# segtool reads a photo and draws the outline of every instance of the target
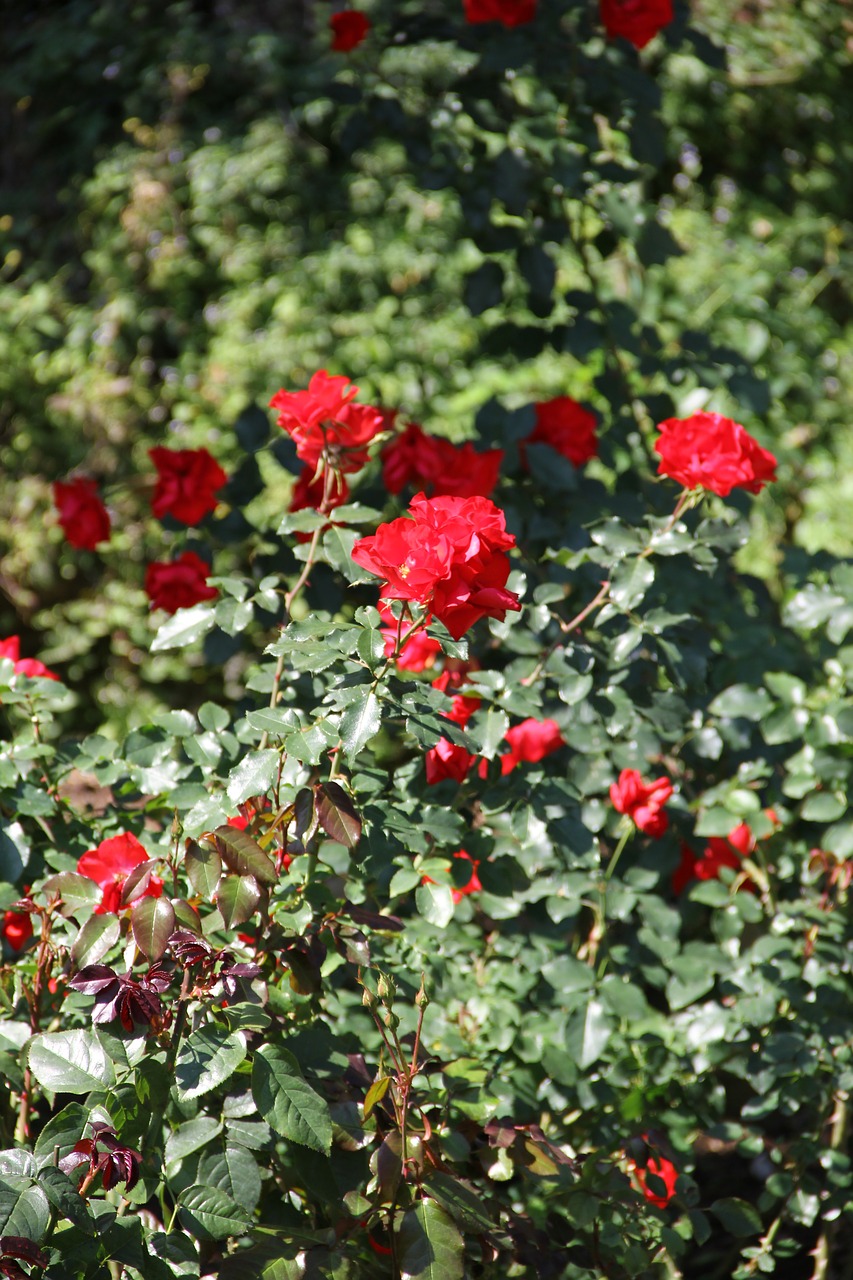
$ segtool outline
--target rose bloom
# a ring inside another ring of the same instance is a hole
[[[610,798],[617,812],[628,815],[640,830],[654,838],[664,834],[668,827],[668,818],[662,809],[674,791],[671,781],[664,777],[647,784],[643,783],[640,774],[636,770],[626,769],[620,773],[618,781],[610,786]]]
[[[300,474],[292,491],[288,511],[294,512],[306,509],[329,512],[347,502],[350,495],[347,483],[343,476],[331,469],[326,473],[331,477],[329,485],[330,494],[326,495],[325,474],[316,475],[312,468],[305,466]],[[313,535],[306,532],[296,532],[294,536],[299,543],[310,542]],[[323,527],[323,531],[331,527],[335,522],[331,521]],[[323,501],[326,496],[325,507]]]
[[[421,628],[405,642],[395,660],[398,669],[419,672],[433,665],[435,659],[441,652],[440,642],[427,634],[426,628]],[[396,647],[398,632],[398,621],[392,614],[387,602],[380,600],[378,606],[379,611],[383,619],[383,625],[380,630],[384,638],[385,648],[385,656],[391,658]],[[404,620],[400,632],[402,638],[411,624]]]
[[[369,19],[361,12],[354,10],[343,10],[330,15],[329,26],[333,34],[331,48],[336,51],[349,52],[363,42],[371,26]]]
[[[111,526],[109,514],[99,495],[97,483],[91,478],[79,476],[67,481],[57,481],[52,486],[54,502],[59,515],[59,521],[68,542],[78,549],[94,549],[98,543],[109,539]]]
[[[673,21],[673,0],[600,0],[600,17],[609,38],[623,37],[638,49],[644,48],[660,30]]]
[[[724,866],[739,872],[742,859],[749,856],[756,848],[756,840],[749,826],[742,822],[735,827],[726,838],[710,836],[701,856],[696,857],[686,842],[681,845],[681,862],[672,877],[672,889],[679,895],[693,879],[706,881],[719,878],[720,871]],[[746,879],[738,886],[756,893],[758,888],[750,879]],[[766,815],[775,821],[775,815],[772,810],[766,810]]]
[[[122,888],[128,876],[137,865],[149,860],[149,855],[136,837],[130,833],[120,833],[101,842],[96,848],[83,854],[77,864],[78,873],[92,880],[102,888],[102,898],[94,914],[116,913],[120,909]],[[152,875],[143,896],[159,897],[162,892],[162,882],[159,877]]]
[[[61,678],[37,659],[20,659],[20,641],[18,635],[14,635],[0,640],[0,659],[5,658],[10,659],[14,664],[14,672],[30,678],[45,678],[57,681]]]
[[[351,555],[358,564],[385,580],[383,596],[416,602],[439,619],[457,641],[478,619],[488,616],[503,620],[508,610],[521,611],[517,596],[505,588],[510,568],[507,550],[515,545],[515,538],[506,532],[504,514],[488,499],[480,497],[462,498],[445,496],[429,499],[420,493],[411,502],[409,515],[379,526],[375,534],[357,541]]]
[[[522,461],[526,464],[524,449],[525,444],[539,443],[548,445],[572,463],[574,467],[579,467],[597,455],[596,416],[571,397],[563,396],[535,404],[536,420],[534,429],[521,446]]]
[[[153,513],[159,518],[170,515],[190,526],[196,525],[208,513],[214,510],[218,502],[214,492],[227,483],[228,477],[207,449],[187,450],[172,450],[160,446],[149,449],[149,455],[159,473],[151,505]]]
[[[214,599],[218,594],[216,589],[207,585],[207,577],[210,571],[209,566],[193,551],[185,551],[173,562],[153,562],[146,567],[144,587],[151,600],[151,608],[161,608],[170,613],[174,613],[180,608],[186,608],[206,600]]]
[[[375,408],[351,403],[358,391],[357,387],[350,385],[346,377],[329,375],[324,369],[312,375],[307,391],[291,392],[281,389],[271,398],[270,407],[279,409],[278,424],[293,438],[299,458],[315,472],[324,451],[330,463],[341,472],[353,472],[361,469],[368,459],[368,445],[378,433],[386,429],[387,415]]]
[[[666,1208],[676,1193],[675,1186],[678,1175],[678,1171],[673,1163],[664,1156],[657,1158],[650,1156],[644,1168],[633,1164],[632,1172],[645,1198],[659,1208]],[[648,1174],[663,1182],[665,1189],[662,1195],[648,1185],[647,1178]]]
[[[496,486],[504,453],[498,449],[479,452],[470,441],[458,446],[447,439],[431,436],[417,424],[412,423],[382,450],[383,480],[389,492],[396,494],[408,485],[421,489],[431,496],[442,495],[489,497]]]
[[[469,23],[474,24],[497,21],[509,28],[532,21],[535,15],[537,0],[464,0],[464,10],[466,19]]]
[[[501,755],[501,767],[502,775],[506,775],[522,762],[536,763],[559,749],[564,743],[559,727],[553,719],[537,720],[530,717],[507,731],[506,740],[510,747],[510,751]]]
[[[436,745],[427,751],[425,757],[426,781],[430,786],[449,778],[461,784],[478,758],[464,747],[453,743],[445,738],[440,738]],[[463,730],[480,704],[480,699],[456,693],[453,697],[451,709],[443,714]],[[447,693],[451,674],[444,672],[432,682],[433,687]]]
[[[659,424],[660,436],[653,447],[660,456],[657,474],[671,477],[689,489],[704,488],[726,498],[735,487],[742,487],[753,493],[759,493],[766,483],[776,479],[776,459],[770,452],[762,448],[743,426],[717,413],[699,412],[684,420],[670,419]]]
[[[30,913],[11,910],[5,911],[0,929],[0,935],[13,951],[17,952],[21,950],[29,939],[33,936],[33,928]]]
[[[472,859],[470,855],[463,849],[458,851],[452,855],[454,859],[467,860],[471,865],[470,877],[463,886],[451,888],[451,894],[454,904],[459,902],[463,897],[473,893],[482,891],[483,887],[478,876],[479,860]],[[431,877],[424,875],[421,883],[435,883]]]

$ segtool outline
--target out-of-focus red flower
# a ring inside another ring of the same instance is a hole
[[[33,935],[33,927],[30,913],[10,909],[5,911],[0,933],[13,951],[20,951]]]
[[[330,47],[334,50],[347,53],[362,43],[370,29],[371,24],[366,15],[356,10],[343,10],[332,14],[329,20],[329,25],[333,35]]]
[[[60,677],[44,665],[39,659],[20,658],[20,640],[17,634],[0,640],[0,658],[11,659],[14,664],[14,672],[30,678],[45,678],[58,681]]]
[[[650,1156],[644,1168],[633,1164],[633,1174],[643,1194],[649,1202],[660,1208],[666,1208],[675,1195],[678,1171],[674,1164],[664,1156],[657,1158]],[[649,1175],[663,1182],[664,1189],[662,1193],[650,1186],[648,1182]]]
[[[511,750],[501,756],[502,775],[506,775],[522,762],[536,763],[559,749],[565,743],[557,722],[551,719],[539,720],[529,718],[508,730],[505,738]]]
[[[597,455],[598,448],[596,434],[596,416],[571,397],[563,396],[535,404],[536,420],[534,429],[519,448],[522,461],[526,466],[525,445],[538,443],[548,445],[572,463],[574,467],[579,467]]]
[[[68,542],[78,549],[94,549],[98,543],[109,539],[111,526],[109,514],[99,494],[97,484],[92,478],[77,476],[68,481],[57,481],[52,486],[54,501],[59,517],[59,521]]]
[[[668,817],[662,810],[674,790],[669,778],[661,778],[647,784],[643,783],[639,771],[627,769],[621,771],[618,781],[611,785],[609,794],[615,809],[620,813],[627,814],[641,831],[653,837],[658,837],[664,834],[668,827]]]
[[[94,849],[86,852],[78,861],[77,869],[80,874],[92,880],[102,888],[102,898],[94,914],[117,913],[121,906],[121,895],[124,882],[136,866],[149,860],[149,856],[139,840],[131,833],[121,833],[104,840]],[[153,874],[142,896],[159,897],[162,892],[162,880]]]
[[[508,28],[528,23],[534,19],[538,0],[464,0],[464,9],[466,20],[471,24],[490,22],[499,22]]]
[[[661,29],[671,23],[674,17],[672,0],[600,0],[600,12],[602,24],[610,38],[623,37],[639,49],[643,48]]]
[[[724,867],[739,871],[742,859],[749,856],[756,849],[756,839],[747,823],[739,823],[729,834],[728,838],[710,837],[701,855],[695,856],[687,844],[681,843],[681,861],[672,878],[673,893],[679,894],[695,879],[706,881],[719,878],[720,870]],[[753,881],[747,878],[737,887],[756,892],[757,888]],[[769,817],[773,810],[766,810]]]
[[[478,451],[470,441],[459,445],[445,439],[429,435],[417,424],[411,423],[383,448],[383,482],[390,493],[398,494],[408,485],[422,490],[429,496],[448,495],[462,497],[482,496],[489,497],[496,486],[504,453],[498,449]]]
[[[209,566],[193,551],[185,551],[176,560],[169,562],[153,562],[147,566],[145,576],[145,589],[151,600],[152,608],[161,608],[170,613],[174,613],[180,608],[186,608],[206,600],[215,599],[219,593],[215,588],[207,585],[207,577],[210,572]]]
[[[368,446],[377,434],[386,429],[387,414],[373,407],[351,403],[359,391],[343,376],[330,376],[324,369],[313,375],[306,391],[291,392],[281,389],[271,399],[269,406],[279,410],[278,423],[294,440],[298,457],[314,472],[325,452],[327,462],[340,472],[353,472],[361,469],[368,460]]]
[[[397,668],[419,673],[434,664],[436,657],[442,653],[440,642],[428,634],[423,627],[406,640],[395,660]],[[381,631],[384,638],[386,657],[391,657],[396,647],[398,632],[398,621],[393,615],[387,602],[379,600],[378,608],[383,620]],[[404,621],[401,632],[401,636],[405,635],[408,628]]]
[[[425,753],[426,781],[431,785],[449,778],[461,784],[478,758],[463,747],[441,737],[436,744]],[[464,728],[480,703],[480,699],[457,693],[453,695],[451,710],[444,713],[449,720]],[[449,673],[443,673],[433,682],[433,686],[447,693],[449,682]]]
[[[414,601],[441,620],[456,640],[481,618],[488,616],[503,620],[508,610],[520,611],[518,597],[504,588],[510,569],[507,551],[516,544],[514,536],[506,532],[504,514],[488,499],[480,497],[462,498],[447,496],[430,499],[419,493],[412,501],[408,515],[379,526],[375,534],[357,541],[351,554],[357,563],[384,580],[383,596]]]
[[[312,468],[304,467],[293,488],[288,510],[294,512],[306,509],[311,509],[324,513],[330,512],[348,501],[350,493],[346,480],[340,473],[330,468],[327,473],[316,475]],[[302,544],[311,541],[312,534],[305,532],[295,532],[295,539]],[[332,520],[323,527],[324,531],[336,522]],[[326,482],[325,475],[329,475],[328,492]]]
[[[686,419],[669,419],[659,424],[660,436],[653,447],[660,457],[657,474],[669,476],[689,489],[704,488],[725,498],[738,486],[752,493],[759,493],[765,484],[776,479],[776,459],[770,452],[761,447],[742,425],[715,413],[699,412]]]
[[[216,491],[227,483],[228,476],[206,448],[194,450],[173,450],[158,445],[147,452],[159,472],[151,505],[153,512],[159,519],[168,514],[190,526],[198,524],[206,514],[214,510],[217,504]]]
[[[471,865],[470,877],[462,886],[452,888],[451,894],[454,904],[459,902],[464,897],[473,893],[482,891],[482,885],[478,877],[479,860],[474,860],[463,848],[452,855],[454,859],[467,860]],[[421,883],[435,883],[431,877],[424,875]]]

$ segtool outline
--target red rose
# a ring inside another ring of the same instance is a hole
[[[478,876],[479,860],[475,860],[464,850],[460,850],[452,855],[454,859],[467,860],[471,865],[470,877],[462,886],[452,888],[451,894],[454,904],[459,902],[463,897],[473,893],[482,891],[483,887]],[[421,883],[435,883],[431,877],[424,875]]]
[[[509,28],[532,21],[535,15],[537,0],[464,0],[465,19],[472,24],[496,21]]]
[[[428,434],[416,423],[409,423],[406,428],[395,435],[382,449],[382,466],[383,482],[389,493],[399,494],[407,485],[431,492],[442,469],[437,438]]]
[[[173,562],[153,562],[146,567],[144,587],[151,600],[152,608],[161,608],[170,613],[174,613],[180,608],[186,608],[203,601],[215,598],[219,594],[215,588],[207,586],[206,579],[211,569],[194,551],[185,551]]]
[[[669,778],[661,778],[647,784],[643,783],[640,775],[636,770],[626,769],[620,773],[618,781],[611,785],[609,792],[611,801],[617,812],[628,815],[639,829],[649,836],[658,837],[664,834],[668,827],[668,817],[662,810],[674,790]]]
[[[673,1163],[661,1155],[660,1158],[649,1157],[644,1168],[633,1165],[633,1173],[646,1199],[659,1208],[666,1208],[676,1193],[675,1187],[678,1175],[678,1171]],[[648,1174],[659,1180],[664,1184],[664,1192],[660,1194],[649,1186],[647,1180]]]
[[[136,837],[130,833],[121,833],[113,837],[103,840],[95,849],[85,852],[78,861],[77,869],[80,874],[94,881],[103,891],[101,901],[94,914],[115,913],[120,909],[122,888],[130,872],[138,865],[149,860],[149,855]],[[143,896],[159,897],[162,892],[162,882],[159,877],[152,875]]]
[[[59,514],[59,521],[68,542],[78,549],[94,549],[99,542],[106,541],[110,535],[110,517],[99,495],[96,481],[79,475],[66,482],[58,481],[52,485],[54,502]]]
[[[33,935],[33,928],[30,913],[11,910],[5,911],[0,931],[1,936],[15,952],[20,951],[26,943]]]
[[[579,467],[597,455],[596,416],[570,397],[564,396],[535,404],[536,420],[534,429],[521,446],[522,461],[526,463],[524,448],[525,444],[539,443],[548,445],[570,461],[575,467]]]
[[[396,494],[409,484],[423,490],[430,495],[478,496],[489,497],[496,485],[503,456],[503,450],[477,451],[471,442],[455,445],[451,441],[430,435],[413,422],[383,449],[383,480],[389,492]]]
[[[294,512],[306,509],[313,509],[324,513],[329,512],[348,501],[350,494],[348,486],[343,476],[338,472],[330,470],[326,473],[316,474],[311,467],[305,466],[292,490],[288,511]],[[310,541],[313,535],[305,532],[295,532],[295,539],[302,544]],[[326,474],[330,476],[329,490],[326,494]],[[334,521],[330,521],[323,529],[330,528]]]
[[[397,667],[402,670],[420,672],[433,665],[435,658],[442,652],[440,643],[421,628],[405,642],[395,660]],[[398,621],[393,616],[387,603],[380,600],[378,607],[384,622],[381,630],[385,643],[385,657],[391,657],[396,647],[398,635]],[[407,625],[404,621],[400,635],[405,635]]]
[[[158,471],[158,477],[151,505],[154,513],[159,519],[168,514],[188,525],[196,525],[209,512],[213,511],[218,503],[214,492],[227,483],[228,477],[207,449],[187,450],[171,450],[160,446],[149,449],[149,455]]]
[[[324,452],[329,463],[341,472],[352,472],[362,469],[368,458],[367,446],[375,436],[386,428],[386,414],[376,408],[351,403],[358,391],[344,376],[330,376],[324,369],[312,375],[307,391],[289,392],[282,389],[270,400],[270,406],[279,410],[278,424],[293,438],[299,458],[315,472]]]
[[[45,678],[58,681],[60,677],[44,665],[40,660],[34,659],[20,658],[20,640],[16,634],[0,641],[0,659],[4,658],[11,659],[14,664],[14,672],[30,678]]]
[[[747,823],[739,823],[726,838],[710,836],[701,856],[695,857],[687,844],[682,844],[681,861],[672,878],[672,889],[677,894],[681,893],[693,879],[706,881],[718,878],[723,866],[739,872],[742,859],[749,856],[756,848],[756,839]],[[756,885],[747,878],[738,886],[756,893]],[[772,811],[767,810],[768,817]]]
[[[377,533],[355,543],[352,554],[357,563],[386,581],[383,596],[414,601],[441,620],[456,640],[482,617],[489,616],[503,620],[507,610],[520,611],[518,597],[504,588],[509,572],[507,550],[515,545],[515,538],[506,532],[504,515],[490,500],[481,497],[461,498],[446,496],[428,499],[421,493],[412,500],[409,515],[379,526]]]
[[[431,785],[449,778],[460,783],[464,780],[477,758],[464,747],[455,744],[444,738],[440,738],[437,744],[425,753],[426,782]],[[463,729],[480,704],[480,699],[456,693],[453,697],[451,709],[443,714]],[[443,692],[447,692],[450,681],[449,673],[443,673],[431,683]]]
[[[672,0],[600,0],[600,17],[609,38],[623,37],[639,49],[643,48],[661,29],[671,23],[674,17]]]
[[[559,727],[553,719],[539,721],[530,717],[507,731],[506,740],[510,747],[510,751],[501,755],[502,775],[506,775],[522,762],[536,763],[559,749],[564,743]]]
[[[699,412],[684,420],[670,419],[658,424],[661,434],[654,447],[660,458],[657,474],[668,476],[678,481],[688,489],[705,488],[725,498],[736,487],[742,487],[753,493],[759,493],[766,482],[776,480],[776,458],[762,447],[741,425],[717,413]]]
[[[369,19],[361,12],[354,10],[345,10],[333,13],[328,21],[333,34],[331,48],[337,51],[348,52],[362,43],[371,27]]]

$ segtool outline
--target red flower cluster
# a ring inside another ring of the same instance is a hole
[[[548,445],[570,461],[575,467],[579,467],[597,455],[596,416],[571,397],[561,396],[535,405],[536,423],[533,431],[521,445],[520,449],[522,460],[526,466],[525,449],[526,444],[540,443]]]
[[[419,672],[433,665],[436,658],[442,651],[439,641],[430,636],[425,629],[421,628],[405,641],[396,659],[398,669]],[[384,623],[381,630],[385,643],[385,656],[390,657],[396,648],[398,632],[398,623],[391,612],[388,603],[380,600],[378,607]],[[404,636],[407,628],[405,622],[401,630]]]
[[[172,450],[160,446],[149,449],[149,455],[159,473],[151,505],[154,514],[159,518],[169,514],[188,525],[196,525],[209,512],[213,511],[218,503],[214,492],[227,483],[227,475],[207,449],[187,450]]]
[[[59,676],[44,665],[41,661],[34,659],[20,658],[20,641],[18,635],[12,635],[0,641],[0,659],[5,658],[10,659],[14,664],[14,672],[31,678],[40,677],[59,681]]]
[[[504,454],[502,450],[477,451],[469,441],[457,446],[448,440],[429,435],[417,423],[411,423],[382,450],[384,484],[390,493],[399,494],[408,484],[431,495],[478,496],[489,497],[496,486]]]
[[[357,541],[351,554],[357,563],[385,581],[383,596],[413,601],[438,618],[457,641],[479,619],[488,616],[503,620],[508,610],[520,611],[519,597],[504,588],[510,569],[507,551],[516,544],[514,537],[506,532],[504,515],[490,500],[480,497],[462,498],[446,496],[430,499],[419,493],[412,501],[408,515],[379,526],[376,534]]]
[[[674,17],[672,0],[600,0],[600,17],[609,38],[622,37],[639,49],[645,47],[660,30],[671,23]]]
[[[322,456],[340,472],[360,471],[368,459],[368,444],[386,427],[386,416],[376,408],[351,403],[359,390],[343,376],[330,376],[324,369],[312,375],[307,391],[291,392],[281,389],[271,399],[269,406],[279,410],[278,424],[293,438],[299,458],[314,472]]]
[[[369,19],[362,13],[356,10],[343,10],[332,14],[329,20],[329,26],[333,34],[331,49],[342,52],[349,52],[363,42],[371,26]]]
[[[748,857],[756,848],[756,839],[748,824],[741,822],[725,837],[710,837],[701,855],[696,856],[685,842],[681,847],[681,861],[672,878],[672,889],[677,894],[681,893],[693,879],[705,881],[719,878],[720,871],[724,866],[738,872],[743,858]],[[738,886],[756,892],[756,885],[747,878]],[[771,808],[764,812],[772,822],[777,823],[776,815]]]
[[[537,0],[464,0],[465,19],[472,24],[491,22],[501,22],[507,29],[533,21],[536,12]]]
[[[78,549],[94,549],[98,543],[109,539],[111,527],[110,517],[104,504],[99,495],[97,483],[92,478],[77,476],[68,481],[57,481],[52,485],[54,501],[59,515],[59,521],[68,542]]]
[[[657,474],[671,477],[689,489],[704,488],[726,498],[735,487],[742,487],[753,493],[759,493],[766,483],[776,479],[776,459],[770,452],[762,448],[743,426],[717,413],[699,412],[684,420],[670,419],[658,424],[661,434],[654,447],[660,458]]]
[[[646,834],[656,838],[662,836],[668,828],[668,817],[662,809],[674,791],[671,781],[664,777],[647,784],[643,783],[638,771],[630,769],[621,770],[618,781],[610,786],[610,798],[617,812],[628,815],[638,828]]]
[[[120,833],[101,842],[96,849],[87,851],[78,861],[77,869],[80,874],[92,880],[102,888],[102,898],[94,914],[116,913],[120,909],[122,889],[126,879],[136,866],[149,860],[147,852],[137,838],[130,833]],[[159,897],[162,892],[162,882],[159,877],[151,874],[148,884],[139,896]]]
[[[215,588],[207,586],[207,577],[210,571],[209,566],[193,551],[185,551],[173,562],[153,562],[147,566],[145,576],[145,589],[151,600],[152,608],[161,608],[170,613],[174,613],[180,608],[186,608],[206,600],[214,599],[218,594]]]
[[[33,928],[30,914],[27,912],[10,909],[5,911],[0,929],[0,935],[13,951],[20,951],[33,935]]]

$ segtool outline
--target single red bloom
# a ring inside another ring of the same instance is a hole
[[[766,483],[776,479],[776,459],[770,452],[762,448],[743,426],[717,413],[699,412],[684,420],[670,419],[659,424],[660,436],[653,447],[660,457],[657,474],[671,477],[689,489],[703,488],[726,498],[735,487],[742,487],[753,493],[759,493]]]
[[[644,48],[660,30],[671,23],[674,17],[672,0],[600,0],[600,17],[608,36],[612,38],[623,37],[638,49]]]
[[[644,1168],[634,1165],[633,1172],[643,1194],[651,1203],[660,1208],[666,1208],[675,1195],[678,1172],[674,1164],[665,1157],[661,1156],[659,1158],[649,1157]],[[662,1194],[648,1185],[647,1179],[649,1174],[664,1183],[664,1189]]]
[[[426,752],[425,759],[426,780],[429,785],[436,784],[450,778],[458,783],[463,782],[477,758],[464,747],[453,743],[441,737],[436,744]]]
[[[358,471],[364,466],[369,456],[367,447],[376,435],[387,428],[387,415],[376,408],[351,403],[358,391],[357,387],[350,385],[346,377],[329,375],[324,369],[312,375],[307,391],[291,392],[281,389],[271,398],[270,407],[279,409],[278,423],[294,440],[298,457],[314,472],[325,452],[327,462],[343,473]]]
[[[522,762],[536,763],[559,749],[564,743],[560,728],[554,720],[548,719],[540,721],[533,718],[528,718],[507,731],[506,738],[511,750],[501,756],[502,775],[506,775]]]
[[[145,576],[145,589],[151,600],[152,608],[161,608],[170,613],[174,613],[180,608],[186,608],[206,600],[214,599],[219,594],[215,588],[207,586],[207,577],[210,571],[209,566],[193,551],[185,551],[173,562],[153,562],[147,566]]]
[[[495,21],[502,23],[505,27],[510,28],[530,22],[535,16],[537,0],[464,0],[464,9],[466,20],[471,24],[476,24]]]
[[[149,860],[149,855],[136,837],[130,833],[122,833],[104,840],[95,849],[87,851],[78,861],[78,873],[96,882],[103,891],[101,901],[94,914],[115,913],[120,909],[122,888],[130,872],[139,864]],[[152,876],[143,896],[159,897],[162,892],[162,880],[156,876]]]
[[[41,661],[36,659],[20,658],[20,640],[16,634],[0,641],[0,658],[11,659],[14,664],[14,672],[30,678],[45,678],[58,681],[60,677],[44,665]]]
[[[109,514],[99,495],[97,483],[92,478],[77,476],[68,481],[57,481],[52,485],[54,502],[59,514],[59,521],[68,542],[78,549],[94,549],[98,543],[109,539],[111,526]]]
[[[459,902],[463,897],[473,893],[482,891],[482,885],[478,877],[479,860],[471,859],[473,858],[463,849],[453,854],[454,859],[467,860],[471,865],[471,871],[469,879],[464,885],[451,889],[453,903]]]
[[[342,52],[349,52],[363,42],[372,25],[366,15],[356,10],[342,10],[331,15],[329,25],[333,34],[331,49]]]
[[[419,424],[412,422],[394,436],[384,447],[381,454],[383,482],[389,493],[398,494],[408,486],[432,492],[443,467],[437,438],[426,433]]]
[[[158,446],[148,450],[149,455],[158,471],[158,477],[151,505],[153,512],[159,519],[168,514],[190,526],[198,524],[206,514],[214,510],[217,504],[215,492],[227,483],[228,476],[205,447],[195,450],[173,450]]]
[[[574,467],[579,467],[597,455],[598,448],[596,436],[596,416],[571,397],[563,396],[535,404],[536,420],[534,429],[520,447],[522,462],[526,466],[525,445],[535,443],[546,444],[570,461]]]
[[[664,777],[647,784],[643,783],[639,771],[627,769],[620,773],[618,781],[611,785],[609,792],[611,801],[617,812],[627,814],[642,832],[656,838],[664,834],[668,827],[668,818],[662,809],[674,791],[671,781]]]
[[[515,545],[515,538],[506,532],[504,514],[488,499],[480,497],[461,498],[446,496],[429,499],[420,493],[412,501],[408,515],[379,526],[376,533],[355,543],[352,554],[357,563],[385,580],[384,597],[414,601],[441,620],[456,640],[485,615],[503,620],[507,610],[520,611],[518,597],[504,588],[510,569],[507,550]]]
[[[33,927],[30,913],[11,910],[5,911],[2,924],[0,928],[0,934],[14,951],[20,951],[26,943],[33,935]]]

